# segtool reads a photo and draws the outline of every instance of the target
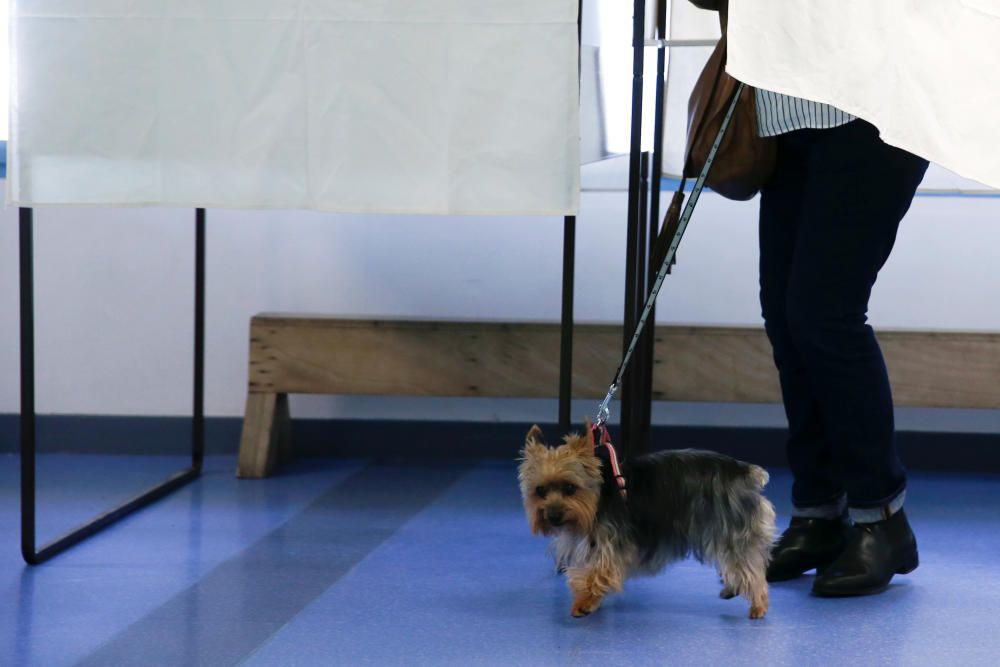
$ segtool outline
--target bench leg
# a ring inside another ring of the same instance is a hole
[[[261,393],[248,393],[238,460],[237,476],[241,478],[262,478],[268,476],[273,470],[277,462],[287,461],[290,456],[290,418],[287,394]]]
[[[289,463],[292,457],[291,430],[291,423],[288,394],[277,394],[275,410],[275,419],[273,429],[276,435],[277,441],[277,461],[278,465],[283,465]]]

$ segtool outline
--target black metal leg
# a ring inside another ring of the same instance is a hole
[[[665,81],[666,47],[661,45],[657,52],[657,67],[655,92],[654,131],[652,161],[652,188],[651,193],[650,216],[651,225],[653,229],[658,229],[662,179],[663,145],[663,119],[665,103]],[[666,16],[664,12],[659,12],[657,23],[658,38],[667,40],[666,29]],[[659,267],[653,267],[650,272],[650,287],[655,279],[655,275]],[[655,240],[655,234],[649,238]]]
[[[636,353],[637,359],[633,366],[632,381],[633,402],[631,412],[631,439],[630,450],[633,455],[641,454],[648,450],[648,430],[645,425],[645,416],[648,411],[649,397],[647,389],[647,377],[650,371],[647,361],[648,351],[648,325],[642,333]],[[640,165],[640,178],[637,255],[637,272],[635,289],[636,297],[635,321],[638,322],[648,295],[649,274],[648,227],[649,205],[649,154],[644,152]]]
[[[131,513],[163,497],[198,477],[201,470],[204,453],[204,322],[205,243],[204,232],[205,213],[203,209],[196,210],[195,300],[194,409],[192,433],[192,465],[119,506],[104,513],[82,526],[36,550],[36,438],[34,346],[33,232],[33,209],[22,207],[19,211],[20,246],[19,251],[20,270],[21,404],[20,422],[21,438],[21,549],[24,560],[31,565],[42,563]]]
[[[624,331],[623,350],[627,349],[637,323],[636,286],[638,282],[637,252],[638,236],[638,229],[633,218],[628,224],[626,246],[626,267],[623,323]],[[620,447],[626,458],[631,453],[632,435],[632,411],[635,399],[633,378],[635,365],[625,368],[621,382],[620,425],[621,432]]]
[[[38,562],[35,550],[35,421],[34,356],[33,251],[33,209],[22,207],[19,211],[19,276],[20,308],[20,404],[21,539],[22,556],[29,563]]]
[[[661,46],[658,50],[657,59],[652,164],[652,177],[650,206],[648,220],[649,240],[647,259],[650,268],[648,272],[644,295],[648,296],[651,292],[659,267],[653,265],[653,250],[659,230],[659,221],[662,178],[663,146],[663,118],[665,102],[665,80],[666,48]],[[643,359],[644,375],[642,414],[640,422],[643,439],[647,447],[651,446],[651,419],[653,392],[653,374],[655,367],[655,324],[656,312],[654,307],[647,321],[645,334]],[[657,27],[659,38],[666,39],[666,16],[664,12],[659,12]]]
[[[572,375],[574,310],[575,257],[576,216],[564,216],[564,225],[561,328],[559,398],[558,411],[560,434],[569,433],[571,426]],[[582,22],[583,0],[579,0],[578,5],[578,69],[578,77],[582,70],[581,66],[582,50]]]
[[[192,447],[192,469],[200,472],[204,458],[204,378],[205,330],[206,234],[205,209],[197,208],[195,212],[195,270],[193,366]]]
[[[637,303],[636,288],[640,282],[637,251],[639,226],[643,224],[640,215],[641,164],[643,159],[641,144],[643,114],[642,110],[645,37],[645,0],[634,0],[633,29],[633,69],[628,211],[626,254],[626,285],[623,347],[627,348],[638,320],[641,303]],[[621,412],[622,437],[621,443],[625,457],[633,453],[635,435],[632,431],[635,423],[636,396],[635,373],[629,368],[623,378]]]
[[[664,97],[664,78],[666,59],[665,49],[661,46],[657,56],[654,122],[651,183],[647,199],[646,185],[650,182],[646,171],[650,166],[648,154],[643,154],[640,166],[640,205],[639,223],[640,227],[639,262],[643,269],[638,272],[637,308],[641,308],[651,292],[658,267],[652,265],[654,242],[658,234],[661,186]],[[651,420],[653,389],[653,372],[655,361],[655,309],[650,313],[636,351],[631,412],[631,453],[635,455],[647,451],[651,444]],[[658,16],[657,31],[660,38],[666,38],[666,15],[661,11]],[[643,237],[649,241],[643,244]]]
[[[561,332],[559,396],[559,415],[560,433],[564,434],[570,431],[571,423],[572,373],[574,309],[575,248],[576,216],[565,216],[564,221]]]

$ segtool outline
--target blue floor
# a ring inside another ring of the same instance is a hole
[[[571,619],[565,581],[554,574],[542,539],[529,535],[520,506],[512,461],[432,467],[328,460],[299,461],[266,481],[235,481],[233,458],[210,459],[203,479],[38,568],[24,567],[18,553],[17,458],[0,457],[0,526],[7,537],[0,553],[0,665],[414,665],[936,665],[996,665],[1000,647],[1000,477],[913,474],[907,508],[919,542],[922,566],[880,596],[842,601],[809,597],[810,577],[772,587],[772,608],[765,621],[748,621],[744,602],[720,600],[713,570],[693,563],[677,564],[658,577],[633,581],[593,617]],[[182,459],[47,455],[40,464],[42,538],[51,537],[184,465]],[[786,523],[789,478],[774,470],[768,492]]]

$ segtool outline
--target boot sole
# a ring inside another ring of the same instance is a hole
[[[775,583],[789,581],[802,577],[808,572],[815,569],[817,576],[822,575],[833,561],[833,558],[819,565],[815,565],[801,570],[794,570],[775,575],[768,573],[765,580],[769,583]]]
[[[883,584],[863,589],[843,590],[825,590],[814,588],[812,590],[813,595],[820,597],[854,597],[877,594],[883,592],[888,589],[892,577]],[[909,574],[918,568],[919,564],[919,558],[917,553],[913,553],[912,558],[908,557],[895,569],[894,574]]]
[[[889,584],[888,582],[882,585],[863,589],[859,589],[839,591],[829,591],[813,588],[812,594],[818,597],[834,598],[857,597],[877,594],[883,592],[888,589]]]

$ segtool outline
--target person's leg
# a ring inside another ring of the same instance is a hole
[[[809,148],[822,131],[804,130],[777,137],[778,155],[775,173],[760,195],[759,248],[760,301],[765,330],[772,347],[774,362],[778,372],[784,407],[788,422],[787,457],[794,476],[793,493],[794,515],[827,518],[841,515],[845,491],[832,474],[830,445],[825,436],[826,429],[820,408],[789,330],[786,305],[789,280],[804,203],[808,173]]]
[[[842,518],[846,510],[846,497],[840,483],[833,475],[832,456],[824,419],[789,330],[786,308],[789,277],[804,205],[810,148],[822,131],[802,130],[777,137],[777,161],[774,175],[761,193],[759,231],[760,265],[760,302],[767,335],[771,344],[788,424],[786,445],[787,459],[793,474],[793,518],[772,551],[767,577],[772,582],[795,578],[809,570],[827,565],[841,552],[846,540],[846,525]]]
[[[858,518],[875,518],[901,494],[905,487],[905,472],[895,449],[892,395],[883,357],[872,328],[866,322],[871,289],[895,242],[897,229],[927,168],[927,161],[880,142],[875,128],[862,120],[826,131],[810,152],[804,207],[789,278],[786,307],[789,332],[821,410],[832,449],[832,461],[836,476],[844,486],[852,511],[862,510]]]
[[[878,273],[889,256],[900,223],[927,168],[927,161],[880,142],[875,128],[861,120],[825,132],[811,149],[803,215],[789,277],[786,307],[789,332],[821,410],[831,447],[833,473],[846,491],[852,517],[857,522],[884,521],[902,507],[907,477],[895,449],[892,397],[884,361],[872,328],[867,323],[868,301]],[[885,567],[901,570],[903,565],[882,564],[876,587],[887,585]]]

